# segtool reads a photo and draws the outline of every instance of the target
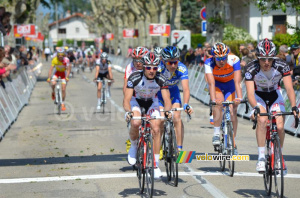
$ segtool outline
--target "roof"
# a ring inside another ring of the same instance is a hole
[[[68,17],[58,20],[58,23],[60,23],[68,20],[75,17],[79,17],[83,18],[85,16],[81,13],[76,13]],[[54,22],[48,25],[48,27],[50,27],[54,25],[56,25],[57,21],[54,21]]]

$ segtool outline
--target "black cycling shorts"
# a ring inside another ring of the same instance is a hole
[[[106,72],[102,74],[100,72],[98,75],[98,79],[99,77],[102,81],[104,78],[108,79],[108,72]]]

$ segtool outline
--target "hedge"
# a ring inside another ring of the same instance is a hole
[[[191,34],[191,46],[193,49],[197,48],[198,44],[201,44],[203,47],[203,45],[206,41],[206,37],[205,37],[200,34]]]

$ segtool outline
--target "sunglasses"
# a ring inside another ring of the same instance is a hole
[[[169,65],[174,65],[172,64],[176,65],[179,61],[177,60],[175,61],[166,61],[166,64]]]
[[[158,67],[156,66],[145,66],[146,71],[147,70],[149,70],[153,69],[155,71],[159,70],[158,69]]]
[[[269,57],[257,57],[258,59],[264,62],[266,62],[268,59],[268,63],[269,62],[273,61],[274,58],[273,57],[269,58],[271,57],[267,58]]]
[[[138,63],[142,63],[143,61],[140,59],[134,59],[133,61]]]
[[[56,55],[61,56],[65,56],[65,54],[63,53],[59,53]]]
[[[223,56],[225,57],[215,57],[216,61],[223,61],[227,60],[227,56]]]

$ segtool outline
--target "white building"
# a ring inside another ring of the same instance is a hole
[[[57,43],[58,40],[66,39],[83,40],[87,41],[90,40],[90,41],[95,39],[96,35],[93,33],[89,32],[89,29],[84,19],[84,15],[80,13],[75,13],[75,14],[67,16],[67,17],[54,22],[48,25],[49,29],[49,34],[52,39],[53,43]],[[58,25],[58,29],[57,31],[57,27]]]
[[[287,29],[285,25],[286,22],[296,27],[296,15],[295,10],[288,7],[285,13],[280,10],[270,11],[268,14],[262,15],[256,5],[252,2],[248,5],[249,0],[229,0],[225,7],[225,15],[226,21],[234,25],[234,26],[243,28],[250,33],[250,34],[255,40],[259,39],[266,38],[272,39],[273,35],[279,33],[286,33],[293,34],[295,30],[291,29]],[[261,33],[262,34],[258,35],[258,29],[259,25],[261,28]],[[300,28],[300,17],[298,17],[298,25]],[[274,27],[274,33],[271,28]]]

